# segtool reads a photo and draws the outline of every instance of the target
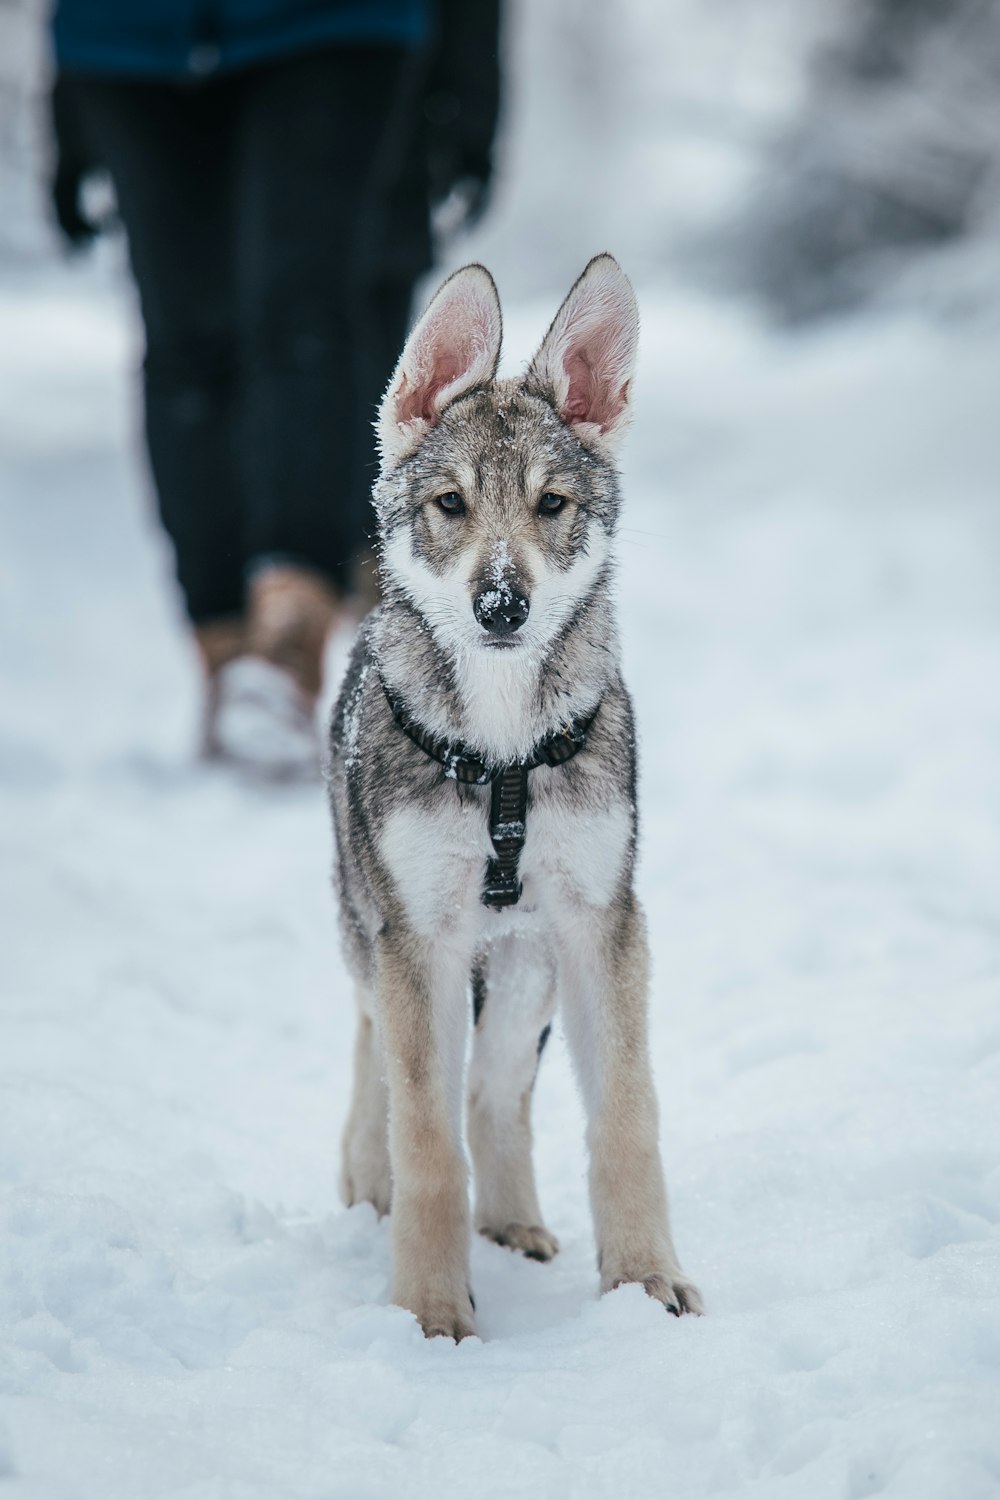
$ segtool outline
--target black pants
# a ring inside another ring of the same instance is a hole
[[[175,546],[178,575],[190,618],[197,623],[242,611],[247,570],[267,559],[297,562],[342,585],[369,532],[368,495],[375,465],[371,420],[405,331],[410,286],[380,284],[378,267],[386,201],[407,129],[406,61],[396,49],[372,47],[320,51],[196,85],[74,78],[72,86],[89,143],[111,173],[128,239],[146,333],[144,376],[146,433],[162,521]]]

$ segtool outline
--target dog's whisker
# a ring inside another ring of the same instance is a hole
[[[673,539],[666,534],[652,531],[648,531],[638,528],[619,525],[617,529],[617,535],[629,534],[657,540],[665,542],[669,542]]]

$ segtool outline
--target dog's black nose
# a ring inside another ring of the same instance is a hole
[[[474,612],[479,625],[495,636],[507,636],[518,630],[528,617],[529,601],[525,596],[501,585],[489,589],[477,596],[474,602]]]

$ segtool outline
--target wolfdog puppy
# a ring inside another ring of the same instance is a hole
[[[497,380],[502,318],[495,285],[484,267],[468,265],[443,284],[407,342],[378,416],[382,469],[374,490],[385,601],[361,632],[333,718],[330,774],[343,938],[360,1005],[353,1096],[343,1142],[342,1197],[392,1213],[395,1301],[415,1314],[426,1334],[462,1338],[475,1332],[469,1274],[470,1218],[462,1126],[469,1012],[475,1019],[468,1095],[468,1137],[475,1177],[475,1228],[500,1244],[547,1261],[559,1247],[541,1220],[531,1156],[531,1100],[537,1062],[558,1004],[587,1109],[591,1196],[602,1291],[636,1281],[673,1313],[701,1311],[699,1293],[681,1271],[670,1234],[647,1040],[647,939],[633,884],[636,826],[633,717],[621,674],[611,586],[611,549],[620,502],[613,458],[628,417],[638,322],[633,289],[614,259],[594,258],[565,300],[524,378]]]

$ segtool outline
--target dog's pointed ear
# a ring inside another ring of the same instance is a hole
[[[390,469],[412,453],[449,404],[468,391],[489,382],[496,376],[502,337],[501,311],[496,286],[489,272],[481,265],[471,264],[454,273],[440,288],[410,334],[382,402],[377,423],[383,469]]]
[[[613,257],[606,253],[593,258],[564,301],[527,373],[525,388],[551,402],[560,417],[584,443],[613,450],[628,421],[630,389],[638,346],[638,308],[631,284]]]

